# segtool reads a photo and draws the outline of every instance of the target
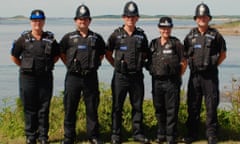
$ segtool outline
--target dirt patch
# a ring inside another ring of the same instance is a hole
[[[212,26],[215,28],[223,35],[227,35],[240,36],[240,26],[228,27],[216,26]]]

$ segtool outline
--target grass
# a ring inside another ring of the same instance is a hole
[[[19,98],[16,103],[16,108],[12,108],[9,106],[5,105],[0,112],[0,144],[25,144],[24,129],[24,121],[21,102],[20,103]],[[234,108],[230,111],[222,110],[219,109],[218,114],[220,128],[219,129],[219,144],[235,144],[240,143],[240,118],[238,108]],[[64,113],[62,99],[63,101],[63,94],[53,97],[52,100],[50,110],[50,122],[49,139],[52,144],[59,143],[63,138],[63,123]],[[98,109],[99,113],[99,117],[101,137],[106,143],[110,143],[111,127],[111,92],[110,88],[102,84],[100,88],[101,94],[100,104]],[[143,106],[145,130],[146,132],[146,136],[151,139],[154,144],[155,135],[157,122],[154,114],[154,110],[153,105],[151,100],[145,100]],[[131,137],[131,106],[129,100],[127,99],[124,106],[123,115],[123,136],[124,144],[134,144],[134,143]],[[86,129],[85,114],[85,107],[83,101],[81,101],[77,113],[78,118],[76,130],[78,139],[77,138],[78,143],[87,143]],[[185,122],[187,118],[187,107],[185,102],[182,99],[179,112],[179,125],[178,123],[179,136],[182,137],[186,134]],[[200,140],[193,144],[206,144],[204,133],[205,135],[205,124],[206,116],[204,106],[201,113],[201,119]],[[234,93],[234,98],[240,97],[240,93]],[[234,105],[238,104],[233,99]]]

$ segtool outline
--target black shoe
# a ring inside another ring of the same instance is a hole
[[[48,140],[44,139],[43,140],[39,140],[39,143],[42,144],[49,144]]]
[[[139,142],[143,144],[150,144],[149,138],[148,140],[144,135],[138,135],[133,137],[134,141]]]
[[[118,139],[112,139],[111,142],[111,144],[121,144],[121,141]]]
[[[100,139],[96,138],[93,138],[89,139],[89,142],[92,144],[103,144],[103,143]]]
[[[177,144],[177,142],[175,141],[168,141],[167,144]]]
[[[215,137],[211,136],[209,136],[208,139],[208,144],[217,144],[217,137],[213,136]]]
[[[185,137],[181,140],[185,143],[188,144],[192,144],[192,142],[196,141],[196,138],[190,137]]]
[[[59,144],[74,144],[74,140],[72,139],[66,138]]]
[[[157,138],[156,141],[157,144],[162,144],[167,140],[164,138]]]
[[[34,139],[27,139],[26,142],[26,144],[36,144],[36,140]]]

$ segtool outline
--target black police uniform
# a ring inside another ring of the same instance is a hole
[[[24,110],[25,126],[25,132],[28,139],[35,140],[38,136],[39,140],[44,139],[48,140],[49,120],[49,111],[50,101],[52,96],[53,84],[53,76],[52,71],[54,67],[54,57],[59,55],[58,44],[54,38],[53,33],[49,32],[42,32],[41,40],[37,40],[32,36],[31,31],[27,31],[22,34],[20,38],[15,42],[11,52],[12,56],[13,56],[21,60],[20,73],[20,97],[22,101]]]
[[[76,30],[65,35],[60,42],[61,53],[66,54],[66,61],[67,72],[65,80],[64,103],[65,114],[64,125],[64,136],[69,139],[74,140],[76,136],[75,127],[76,129],[76,113],[80,99],[82,93],[86,107],[87,121],[87,134],[90,139],[97,138],[99,134],[98,127],[99,129],[98,116],[97,110],[99,103],[99,96],[98,79],[97,70],[101,63],[100,56],[105,54],[105,43],[103,39],[100,35],[89,30],[87,37],[82,37],[82,35]]]
[[[207,137],[216,137],[217,133],[218,122],[217,115],[217,109],[219,102],[219,89],[218,70],[218,66],[217,64],[219,53],[226,51],[226,46],[225,41],[221,34],[215,29],[209,27],[207,31],[202,35],[198,30],[198,28],[193,28],[189,33],[184,40],[185,50],[184,50],[188,59],[190,71],[190,76],[188,86],[187,102],[188,106],[188,113],[189,115],[186,123],[189,131],[189,137],[196,139],[198,135],[198,128],[200,120],[200,112],[202,101],[203,96],[205,96],[205,103],[207,112],[207,116],[206,125],[207,129],[206,133]]]
[[[158,123],[157,139],[161,141],[167,140],[168,141],[175,141],[177,134],[177,129],[178,115],[180,96],[181,74],[180,72],[181,68],[180,62],[182,61],[183,57],[183,46],[178,39],[174,37],[170,37],[168,41],[163,45],[161,43],[161,38],[156,38],[151,41],[150,46],[150,50],[149,69],[152,76],[152,86],[153,102],[155,109],[155,113]]]
[[[143,134],[142,120],[143,118],[142,107],[144,96],[144,85],[143,80],[144,76],[142,72],[143,62],[144,61],[143,57],[143,53],[147,53],[148,49],[148,41],[146,36],[143,30],[139,28],[136,28],[131,36],[123,29],[124,26],[115,30],[111,35],[108,40],[108,50],[113,52],[115,52],[114,63],[114,69],[115,67],[112,83],[113,104],[112,107],[112,139],[120,140],[121,127],[122,117],[122,112],[124,101],[126,97],[128,92],[129,92],[130,99],[132,106],[133,135],[137,137],[139,135]]]

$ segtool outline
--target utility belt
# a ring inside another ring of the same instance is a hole
[[[153,76],[153,78],[161,81],[178,81],[180,76],[172,75],[170,76]]]
[[[125,71],[123,72],[116,69],[115,71],[118,73],[120,73],[124,75],[133,75],[142,73],[142,71]]]
[[[38,76],[43,75],[47,75],[52,74],[52,71],[28,71],[20,69],[20,73],[24,75]]]
[[[68,71],[69,74],[79,76],[85,76],[90,74],[94,72],[96,72],[96,70],[81,70],[79,71]]]

